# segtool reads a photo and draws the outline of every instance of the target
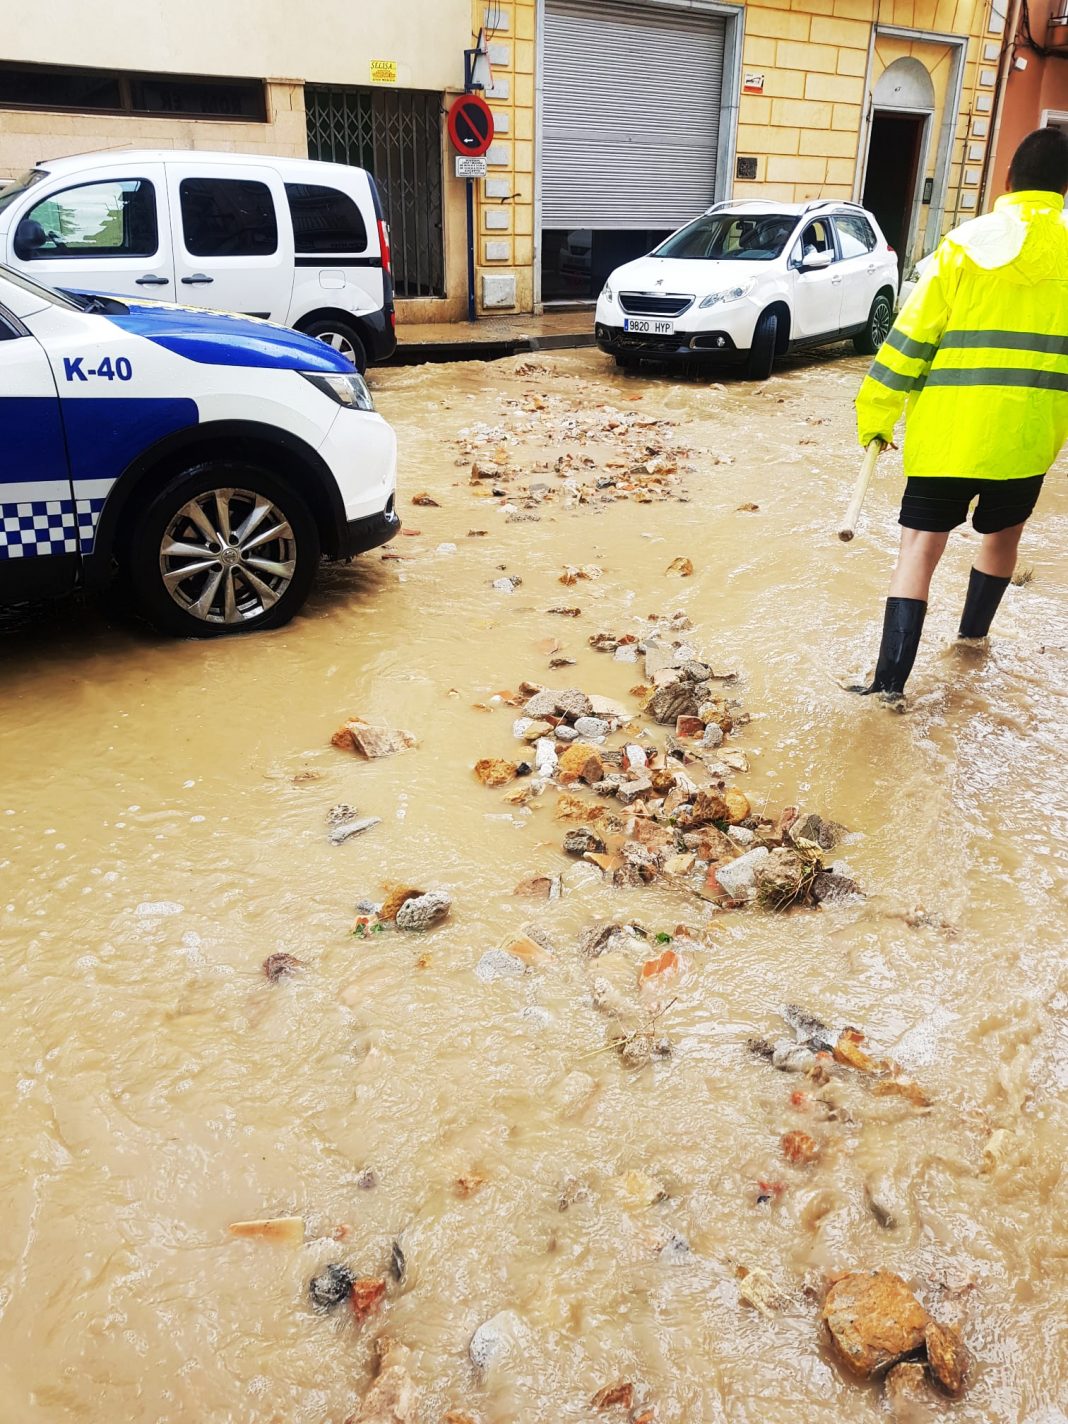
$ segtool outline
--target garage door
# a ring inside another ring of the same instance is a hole
[[[692,217],[713,202],[724,68],[725,20],[698,10],[629,5],[613,0],[546,0],[544,25],[542,151],[542,227],[549,229],[671,229]]]

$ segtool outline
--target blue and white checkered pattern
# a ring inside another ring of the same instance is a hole
[[[38,500],[15,503],[0,503],[0,560],[74,553],[88,554],[92,551],[97,523],[105,501],[101,497],[72,500]]]
[[[78,553],[78,532],[74,501],[64,500],[0,504],[0,560],[73,553]]]

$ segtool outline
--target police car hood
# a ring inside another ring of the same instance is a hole
[[[205,364],[330,373],[352,374],[352,363],[323,342],[285,327],[242,315],[149,301],[122,298],[123,311],[103,316],[126,331],[153,342],[186,359]]]

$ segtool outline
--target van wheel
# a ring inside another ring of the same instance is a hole
[[[124,555],[128,578],[137,608],[161,631],[179,636],[206,637],[277,627],[288,622],[305,602],[321,556],[316,522],[302,498],[267,470],[242,463],[219,460],[194,465],[170,481],[139,516]]]
[[[770,376],[773,366],[776,347],[778,318],[774,312],[765,312],[760,317],[756,326],[750,350],[744,367],[745,377],[750,380],[765,380]]]
[[[346,323],[328,318],[312,321],[302,328],[305,334],[323,341],[349,360],[361,374],[365,373],[368,364],[366,351],[360,336],[353,326]]]
[[[879,294],[873,302],[866,327],[853,338],[854,350],[861,355],[874,355],[886,339],[891,329],[893,318],[890,302],[884,294]]]

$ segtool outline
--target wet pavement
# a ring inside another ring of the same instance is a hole
[[[845,1270],[898,1271],[934,1317],[959,1322],[976,1363],[963,1400],[933,1407],[960,1420],[1053,1424],[1066,1416],[1068,992],[1063,953],[1065,830],[1065,466],[1049,481],[1020,557],[1034,578],[1008,592],[987,659],[950,649],[976,538],[956,533],[939,572],[906,717],[849,698],[834,680],[871,664],[896,537],[897,456],[884,457],[853,545],[834,537],[858,465],[850,409],[864,363],[838,351],[786,365],[764,386],[618,374],[606,357],[586,351],[374,373],[375,398],[401,439],[404,536],[348,568],[327,569],[305,612],[286,630],[203,644],[161,641],[97,603],[4,617],[0,893],[5,974],[0,1081],[8,1144],[0,1174],[0,1399],[20,1421],[275,1421],[342,1424],[369,1386],[380,1336],[407,1346],[415,1424],[649,1419],[665,1424],[885,1420],[891,1402],[833,1361],[819,1312],[828,1277]],[[514,707],[493,699],[527,681],[614,698],[632,708],[643,668],[590,647],[591,634],[634,632],[679,610],[694,624],[687,641],[740,679],[731,689],[754,719],[728,739],[752,764],[737,780],[756,809],[816,809],[856,833],[843,850],[868,899],[794,914],[721,909],[673,885],[618,887],[563,852],[551,794],[522,808],[474,778],[476,760],[518,757]],[[608,1042],[596,975],[642,1006],[629,960],[585,961],[577,946],[591,924],[630,921],[687,943],[672,991],[648,1003],[671,1054],[630,1069]],[[856,1025],[923,1090],[930,1107],[869,1092],[846,1076],[818,1086],[753,1055],[749,1039],[778,1036],[791,1002],[835,1025]],[[360,900],[382,901],[387,882],[449,893],[451,916],[427,932],[350,933]],[[308,1306],[308,1281],[333,1262],[387,1285],[384,1301],[321,1315]],[[329,745],[334,729],[352,717],[414,733],[418,746],[370,761]],[[490,981],[474,972],[484,954],[531,928],[552,944],[553,960]],[[233,1238],[231,1223],[300,1216],[304,1242]],[[380,824],[334,845],[327,812],[340,802]],[[511,893],[528,876],[562,877],[562,897],[544,902]],[[260,964],[278,952],[302,962],[271,984]],[[562,584],[568,566],[601,573]]]

